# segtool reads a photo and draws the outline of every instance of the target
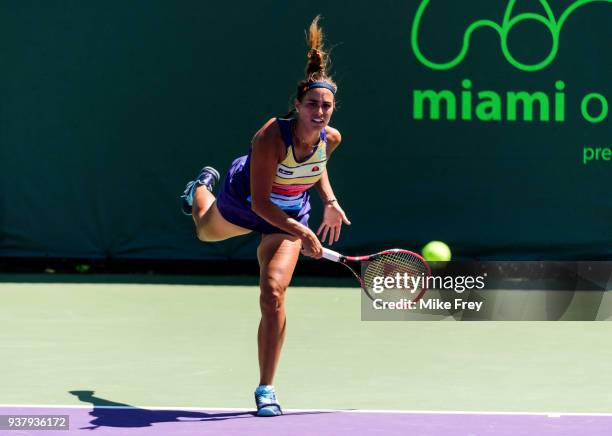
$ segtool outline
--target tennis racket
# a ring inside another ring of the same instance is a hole
[[[410,297],[410,301],[419,301],[427,291],[427,279],[431,274],[430,266],[422,256],[411,251],[400,249],[390,249],[374,254],[363,256],[345,256],[328,248],[323,248],[323,258],[345,265],[358,280],[365,293],[372,301],[376,298],[373,291],[380,277],[394,277],[398,274],[412,286]]]

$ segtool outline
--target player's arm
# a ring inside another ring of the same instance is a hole
[[[321,178],[314,186],[319,194],[324,205],[337,200],[332,189],[327,170],[327,167],[322,174]],[[339,131],[329,126],[326,127],[327,143],[327,158],[328,160],[335,149],[337,148],[341,141],[341,136]]]
[[[324,206],[324,210],[322,223],[317,231],[317,235],[320,236],[323,242],[329,234],[328,244],[330,245],[339,239],[342,223],[350,225],[350,222],[341,208],[332,188],[329,178],[328,172],[326,167],[319,181],[315,184],[315,188],[320,196]],[[328,143],[327,148],[328,159],[341,142],[341,136],[338,130],[328,126],[326,131]]]
[[[270,120],[253,138],[250,170],[251,174],[251,207],[256,214],[271,224],[301,239],[304,246],[304,254],[319,258],[322,253],[322,247],[316,236],[310,229],[289,216],[275,204],[270,201],[270,197],[278,163],[283,159],[285,148],[277,124]]]

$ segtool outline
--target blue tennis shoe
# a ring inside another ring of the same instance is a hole
[[[206,165],[200,172],[198,176],[195,180],[188,182],[182,195],[181,196],[181,206],[182,212],[186,215],[191,215],[192,211],[193,199],[195,191],[199,186],[205,186],[211,193],[215,185],[220,180],[220,176],[217,170]]]
[[[264,417],[269,417],[282,415],[282,410],[277,400],[275,391],[273,385],[259,385],[255,391],[255,398],[257,409],[257,416]]]

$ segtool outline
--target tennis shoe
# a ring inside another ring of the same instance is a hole
[[[269,385],[259,385],[255,391],[255,398],[257,409],[257,416],[264,417],[269,417],[282,415],[282,410],[277,400],[275,391],[273,386]]]
[[[181,196],[181,206],[182,212],[186,215],[191,215],[194,195],[196,190],[199,186],[205,186],[211,193],[216,183],[220,180],[220,176],[217,170],[206,165],[200,172],[198,176],[195,180],[188,182],[182,195]]]

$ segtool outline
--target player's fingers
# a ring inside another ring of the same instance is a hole
[[[320,237],[320,234],[323,229],[325,225],[326,224],[322,223],[321,224],[316,233],[318,237],[319,235]]]
[[[345,224],[350,225],[351,223],[348,219],[346,215],[343,210],[342,215],[342,220]]]
[[[323,232],[320,238],[321,241],[325,241],[327,235],[329,230],[329,226],[325,225],[323,225]]]
[[[335,241],[336,243],[339,239],[341,230],[341,225],[338,225],[336,229]]]
[[[304,254],[306,256],[312,256],[316,251],[316,247],[315,247],[311,244],[307,244],[307,246],[306,247],[302,249],[302,254]]]
[[[333,244],[335,233],[335,228],[331,227],[330,230],[328,244],[331,245]]]

